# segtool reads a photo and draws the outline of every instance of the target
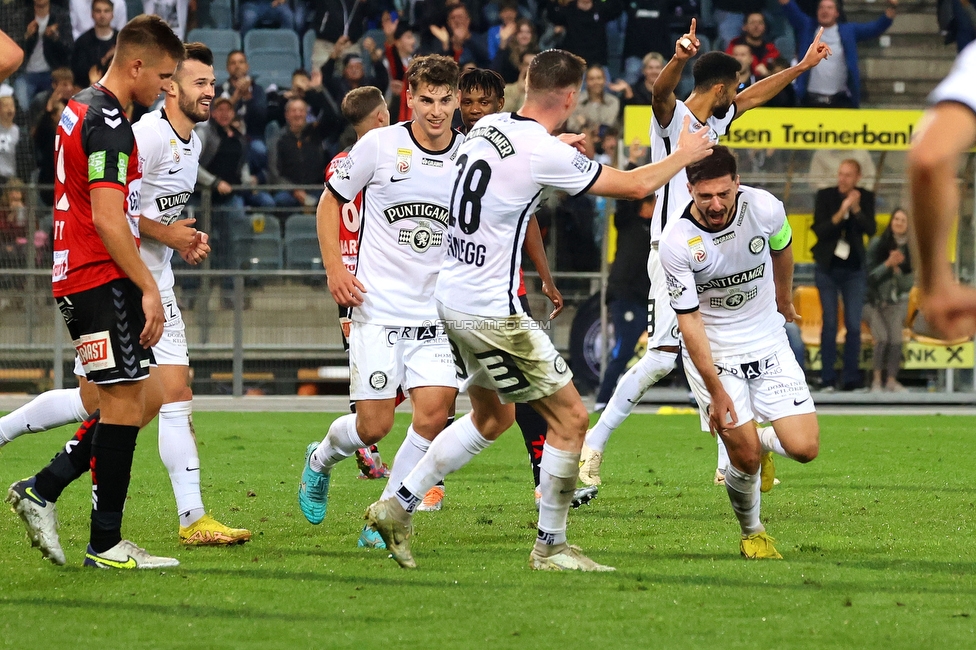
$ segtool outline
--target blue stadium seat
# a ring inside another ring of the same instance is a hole
[[[286,240],[292,237],[309,236],[317,237],[316,219],[315,215],[303,214],[293,214],[286,219],[285,224],[285,238]]]
[[[218,86],[222,85],[227,79],[226,62],[228,55],[232,51],[241,49],[241,40],[238,32],[230,29],[220,29],[198,28],[187,33],[187,42],[202,42],[210,48],[214,55],[214,71]]]
[[[252,29],[244,36],[244,50],[249,59],[258,52],[270,52],[293,53],[300,59],[300,45],[298,35],[291,29]]]
[[[239,229],[232,233],[232,246],[234,258],[234,268],[239,269],[262,270],[281,270],[283,265],[282,243],[280,221],[274,216],[267,215],[251,214],[252,229]],[[256,226],[263,218],[264,226],[262,232],[256,232]]]
[[[314,29],[308,29],[304,35],[302,42],[302,56],[303,66],[305,70],[311,73],[312,69],[312,59],[316,37],[316,33]]]
[[[316,215],[300,214],[292,214],[285,222],[285,268],[296,270],[322,270],[322,261],[316,228]]]
[[[266,91],[270,85],[274,84],[283,89],[290,88],[292,73],[301,66],[301,60],[297,52],[283,52],[260,51],[248,56],[251,75]]]

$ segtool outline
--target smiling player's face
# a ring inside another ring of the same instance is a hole
[[[432,149],[441,149],[446,145],[451,136],[451,123],[457,104],[457,93],[446,86],[434,87],[421,83],[415,92],[408,90],[408,98],[413,109],[414,124],[421,133],[413,133],[420,139],[427,139],[426,143],[422,142],[425,146],[430,145]]]

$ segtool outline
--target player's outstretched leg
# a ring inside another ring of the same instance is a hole
[[[622,376],[607,405],[596,424],[587,432],[585,442],[581,454],[581,465],[579,469],[579,480],[586,485],[601,485],[600,470],[606,445],[611,435],[630,414],[647,390],[666,376],[674,369],[676,361],[676,353],[649,348],[645,355],[626,373]]]
[[[84,421],[89,415],[83,403],[80,388],[58,389],[44,392],[23,406],[0,418],[0,448],[21,435],[29,433],[37,433],[68,424]]]

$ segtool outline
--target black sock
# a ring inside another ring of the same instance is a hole
[[[540,484],[540,465],[548,428],[546,420],[530,405],[522,403],[516,403],[516,421],[522,433],[533,474],[535,487]]]
[[[90,469],[91,445],[95,427],[99,418],[99,411],[95,410],[82,424],[72,439],[67,444],[64,450],[57,454],[50,464],[43,469],[36,475],[35,488],[36,493],[51,502],[56,502],[68,485]]]
[[[94,433],[91,450],[91,463],[93,488],[93,507],[91,515],[91,529],[90,544],[96,553],[104,552],[121,542],[122,515],[130,479],[131,466],[139,427],[132,426],[98,423]]]

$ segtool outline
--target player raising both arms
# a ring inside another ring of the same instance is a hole
[[[820,41],[822,29],[798,64],[764,79],[737,93],[739,61],[723,52],[705,52],[693,66],[695,89],[685,101],[678,100],[674,93],[686,63],[697,54],[700,43],[696,37],[696,22],[693,18],[690,30],[676,42],[675,53],[655,82],[652,107],[653,113],[650,137],[652,162],[661,160],[671,152],[681,132],[683,119],[690,118],[693,130],[706,129],[714,141],[726,134],[732,121],[751,109],[763,105],[804,72],[815,66],[830,54],[830,48]],[[667,289],[659,261],[658,244],[662,231],[672,219],[677,218],[691,199],[685,173],[683,169],[658,191],[651,226],[651,249],[648,260],[648,269],[651,285],[648,308],[648,333],[647,352],[621,379],[600,418],[586,437],[579,477],[584,484],[593,485],[601,484],[600,471],[604,449],[612,433],[623,422],[646,391],[675,368],[678,350],[678,331],[676,318],[670,306]],[[728,461],[719,439],[719,469],[724,468]]]
[[[746,558],[782,559],[760,521],[760,457],[772,452],[806,463],[816,458],[819,450],[819,430],[813,402],[804,374],[790,348],[783,323],[797,317],[792,302],[793,257],[791,248],[792,232],[782,203],[765,190],[739,185],[735,158],[728,148],[720,146],[706,159],[688,166],[686,173],[693,201],[667,225],[660,239],[660,258],[671,305],[676,314],[681,336],[685,371],[700,408],[703,429],[723,438],[729,454],[725,486],[741,528],[740,552]],[[754,420],[773,424],[758,433]]]
[[[366,520],[381,534],[397,562],[404,567],[416,567],[410,549],[412,515],[428,490],[448,473],[459,470],[514,423],[514,402],[528,402],[546,419],[549,428],[541,460],[539,534],[529,559],[532,569],[603,571],[612,569],[595,563],[566,542],[567,515],[574,493],[580,451],[589,418],[572,380],[572,373],[547,337],[525,313],[518,298],[518,273],[527,223],[547,185],[576,194],[587,192],[612,197],[638,199],[654,191],[688,163],[708,155],[711,144],[705,134],[682,133],[674,154],[664,161],[625,172],[597,164],[572,148],[583,136],[568,138],[568,143],[553,136],[575,109],[586,63],[577,56],[557,49],[538,54],[528,70],[526,102],[517,114],[501,113],[481,118],[453,160],[449,253],[437,277],[435,299],[458,359],[460,375],[472,403],[472,411],[444,430],[401,484],[391,477],[392,496],[370,505]]]
[[[154,361],[151,349],[161,338],[165,315],[154,277],[138,253],[138,219],[126,214],[127,197],[138,196],[140,177],[137,145],[123,107],[134,101],[147,106],[169,88],[174,71],[184,56],[184,46],[162,19],[145,14],[130,21],[119,33],[114,60],[102,81],[72,97],[60,118],[56,138],[53,291],[89,381],[96,383],[101,416],[91,436],[90,461],[92,484],[91,534],[84,565],[103,568],[159,568],[179,565],[175,559],[153,556],[121,536],[121,526],[136,438],[144,418],[149,367]],[[48,559],[60,565],[66,561],[57,536],[56,500],[63,478],[51,470],[55,465],[69,475],[78,471],[72,462],[54,463],[37,475],[12,485],[7,498],[27,526],[29,537]]]

